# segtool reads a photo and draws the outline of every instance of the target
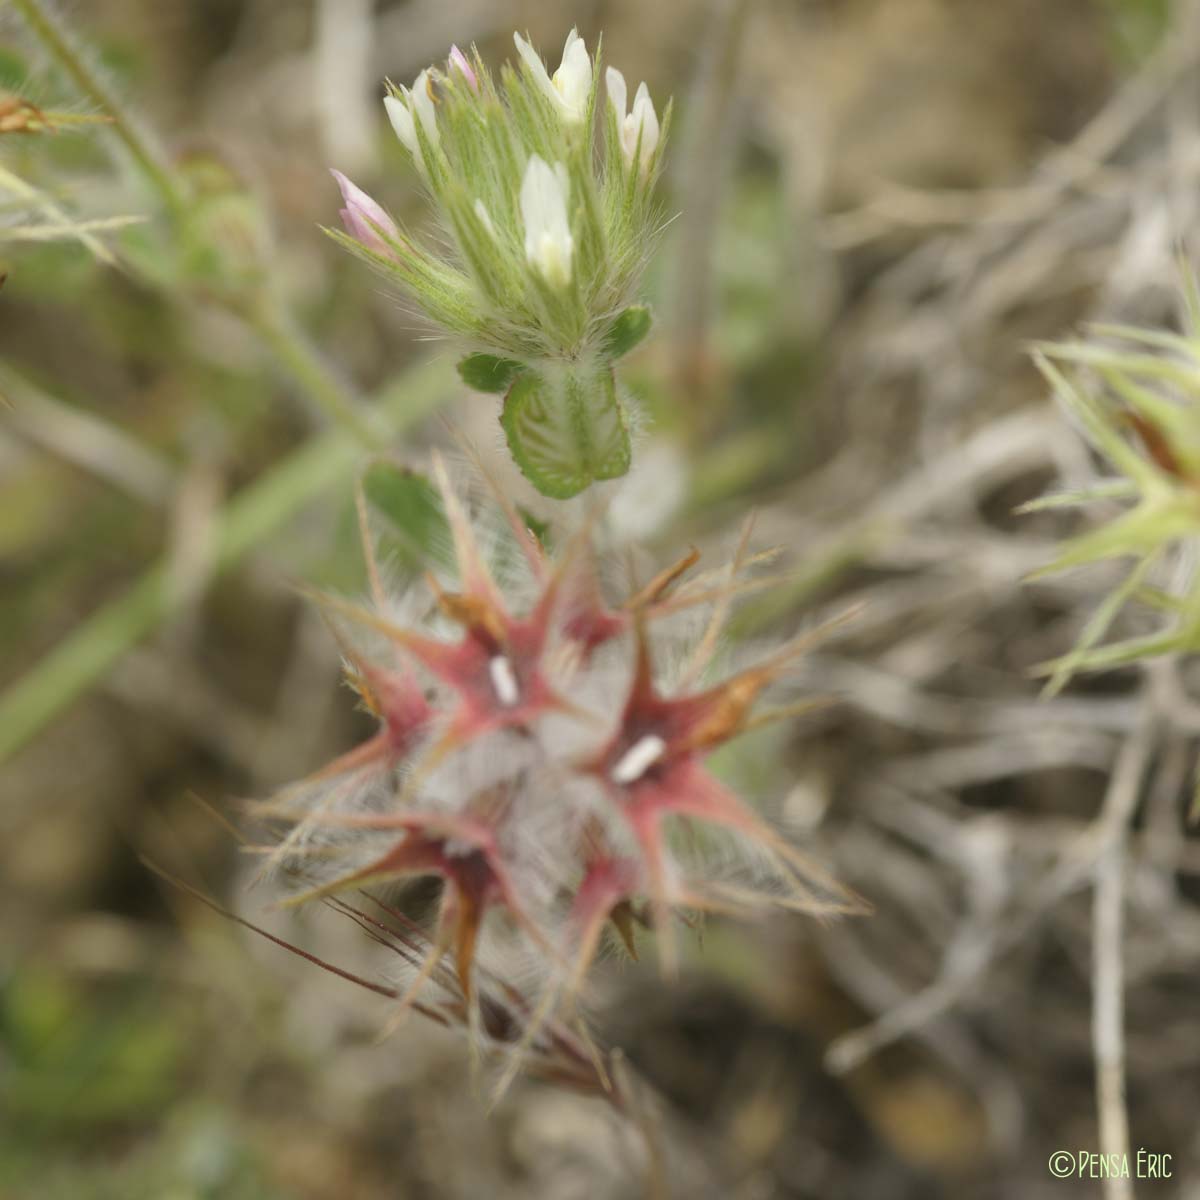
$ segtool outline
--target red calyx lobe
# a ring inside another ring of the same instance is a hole
[[[496,729],[523,725],[548,710],[569,708],[547,683],[542,664],[558,606],[560,574],[546,575],[539,555],[533,555],[533,566],[542,590],[528,617],[516,618],[507,611],[502,596],[481,555],[464,510],[450,486],[442,463],[435,459],[435,470],[454,541],[461,593],[445,592],[431,579],[441,611],[464,631],[458,643],[448,643],[394,628],[387,631],[393,639],[458,695],[459,701],[442,743],[443,750]]]
[[[364,866],[320,889],[317,894],[326,894],[373,881],[416,875],[437,875],[445,881],[438,941],[453,941],[460,980],[465,992],[469,993],[474,949],[483,915],[494,906],[503,906],[518,923],[537,940],[543,940],[524,912],[508,874],[496,836],[493,818],[502,818],[501,806],[490,817],[408,813],[346,819],[339,823],[361,828],[402,829],[403,835],[389,850]]]
[[[460,703],[450,725],[453,733],[463,740],[500,728],[524,724],[547,710],[563,706],[546,679],[541,663],[550,634],[555,595],[550,583],[527,619],[512,618],[497,601],[464,595],[443,594],[438,597],[444,612],[464,629],[464,636],[456,645],[426,641],[409,647],[428,669],[457,693]]]
[[[663,817],[672,813],[724,825],[761,837],[765,828],[761,820],[702,766],[706,754],[741,731],[755,698],[774,674],[770,667],[749,670],[704,691],[671,699],[662,697],[654,687],[649,652],[644,635],[639,629],[636,671],[618,728],[609,741],[587,766],[613,794],[638,838],[649,871],[661,883],[665,866],[659,826]]]

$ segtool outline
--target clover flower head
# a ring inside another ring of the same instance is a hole
[[[424,69],[410,87],[392,87],[384,102],[390,120],[425,186],[442,235],[434,245],[377,219],[359,196],[345,202],[346,232],[342,244],[386,275],[434,326],[461,346],[460,374],[471,389],[505,396],[499,419],[514,460],[534,488],[561,499],[626,473],[632,460],[633,399],[621,388],[614,364],[644,338],[652,325],[651,311],[635,299],[639,281],[662,224],[654,195],[670,118],[669,104],[660,118],[643,84],[626,115],[623,76],[610,72],[611,108],[601,120],[603,154],[597,155],[593,133],[598,69],[578,32],[572,29],[553,77],[527,39],[514,34],[519,62],[492,73],[474,48],[452,47],[443,66]]]
[[[589,525],[549,552],[502,498],[490,520],[463,500],[438,459],[432,473],[454,559],[453,578],[437,573],[399,607],[424,618],[400,624],[381,583],[371,606],[331,597],[323,601],[344,636],[350,680],[380,723],[376,734],[261,809],[285,829],[270,861],[300,882],[294,902],[333,898],[419,876],[441,880],[441,900],[424,958],[410,970],[400,995],[402,1012],[418,1004],[447,957],[468,1008],[477,1002],[477,955],[491,948],[535,965],[543,995],[540,1022],[581,989],[608,930],[629,949],[652,931],[665,967],[671,966],[678,917],[688,911],[758,912],[773,907],[837,911],[854,902],[710,769],[707,756],[771,714],[754,714],[755,707],[807,642],[788,644],[729,674],[707,679],[720,629],[749,561],[742,542],[728,567],[688,580],[698,555],[691,553],[624,595],[608,591],[609,566]],[[674,842],[669,829],[680,822],[723,832],[737,856],[715,871],[702,854]],[[352,630],[368,643],[352,649]]]

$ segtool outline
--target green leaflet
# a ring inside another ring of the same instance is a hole
[[[460,376],[466,384],[474,390],[486,393],[502,393],[508,390],[513,381],[525,368],[524,364],[512,359],[481,353],[473,353],[460,360],[457,367]]]
[[[625,355],[635,348],[649,333],[652,323],[652,313],[647,305],[632,305],[623,310],[612,323],[605,337],[601,352],[608,360],[615,360]]]
[[[391,552],[403,567],[413,571],[421,571],[434,564],[445,564],[450,558],[451,536],[441,499],[436,488],[424,475],[382,460],[369,467],[362,479],[363,492],[371,507],[385,519],[384,549]]]
[[[564,500],[578,494],[593,482],[620,477],[629,471],[631,444],[612,369],[606,366],[583,371],[572,369],[541,373],[529,372],[518,377],[507,394],[501,418],[511,454],[526,477],[544,496]]]

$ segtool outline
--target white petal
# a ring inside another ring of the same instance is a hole
[[[608,67],[606,73],[606,88],[609,100],[615,112],[619,129],[625,120],[627,101],[627,86],[623,74],[613,67]]]
[[[636,95],[631,115],[633,119],[635,129],[640,129],[641,141],[641,164],[644,168],[652,157],[658,145],[660,130],[658,119],[646,84],[642,82]]]
[[[518,33],[514,33],[514,41],[521,58],[537,84],[557,105],[561,105],[561,98],[550,77],[541,58],[529,43]]]
[[[639,155],[639,165],[644,171],[649,165],[660,141],[660,126],[647,85],[643,82],[639,85],[630,114],[619,120],[619,134],[622,151],[626,161],[632,164],[635,155]],[[623,78],[617,90],[623,88],[624,82]]]
[[[398,97],[390,95],[384,98],[385,109],[394,130],[398,137],[416,160],[421,161],[420,148],[416,133],[412,115],[406,102]]]
[[[569,122],[578,123],[586,114],[591,89],[592,73],[591,61],[582,38],[574,28],[567,38],[560,67],[553,77],[553,83],[561,96],[564,115]]]
[[[493,240],[498,240],[498,234],[488,211],[482,199],[476,199],[474,206],[474,210],[476,215]]]
[[[565,168],[561,163],[552,167],[537,155],[533,155],[527,166],[521,189],[520,204],[525,230],[525,247],[527,259],[551,286],[560,287],[570,282],[574,247],[567,210],[568,184]]]
[[[556,183],[552,170],[541,157],[535,154],[529,160],[522,183],[520,203],[525,230],[525,242],[527,255],[532,258],[542,234],[548,230]]]
[[[440,142],[440,136],[437,124],[436,109],[430,90],[430,71],[426,69],[419,74],[414,83],[412,91],[409,95],[410,101],[420,119],[427,138],[432,145],[437,146]]]

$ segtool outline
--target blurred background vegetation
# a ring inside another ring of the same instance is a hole
[[[663,205],[673,215],[651,273],[658,325],[629,372],[649,422],[627,520],[666,561],[690,541],[719,553],[747,510],[758,507],[760,540],[785,545],[799,573],[743,617],[743,629],[783,629],[848,597],[868,602],[857,628],[809,667],[811,685],[846,702],[775,741],[781,774],[744,753],[727,767],[774,797],[879,912],[828,930],[793,920],[759,931],[714,925],[682,982],[668,987],[640,967],[613,971],[597,1021],[664,1098],[660,1120],[677,1195],[746,1197],[1091,1196],[1097,1185],[1049,1178],[1049,1151],[1094,1147],[1086,844],[1103,815],[1109,769],[1137,726],[1135,675],[1083,681],[1040,707],[1029,668],[1073,644],[1104,574],[1021,586],[1079,517],[1011,515],[1056,479],[1096,468],[1047,398],[1024,348],[1097,315],[1154,323],[1172,320],[1176,251],[1194,229],[1200,192],[1200,6],[1179,0],[453,0],[93,0],[53,6],[84,54],[84,80],[25,18],[42,7],[0,2],[0,1041],[0,1195],[25,1198],[613,1197],[645,1194],[635,1141],[591,1105],[524,1084],[489,1118],[456,1042],[417,1028],[376,1047],[380,1010],[365,996],[208,916],[143,869],[143,853],[252,910],[236,842],[194,797],[226,811],[314,768],[362,732],[338,678],[338,650],[293,585],[362,586],[351,485],[372,454],[418,463],[451,416],[503,470],[492,398],[462,395],[449,354],[318,229],[337,220],[332,165],[418,225],[423,200],[378,104],[385,75],[404,82],[457,41],[498,64],[521,29],[552,59],[572,23],[631,79],[679,105]],[[1194,1080],[1200,855],[1181,818],[1195,740],[1175,731],[1156,740],[1131,846],[1128,1068],[1134,1144],[1174,1154],[1175,1178],[1153,1195],[1200,1195]],[[338,924],[292,920],[293,933],[341,960],[362,952]]]

